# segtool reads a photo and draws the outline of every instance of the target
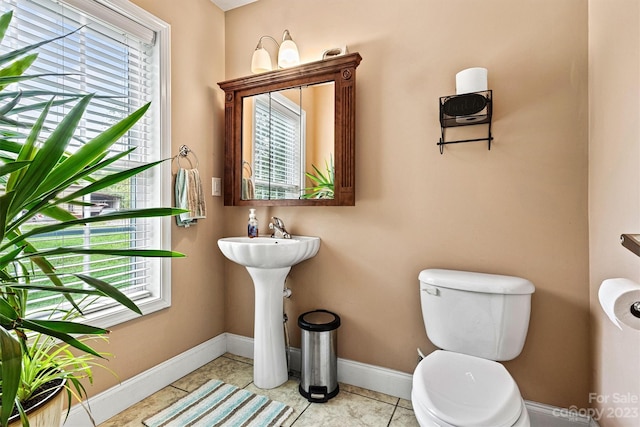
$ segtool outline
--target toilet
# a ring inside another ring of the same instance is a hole
[[[524,345],[529,324],[531,295],[536,289],[531,282],[523,278],[463,271],[436,269],[426,269],[419,274],[421,305],[427,335],[432,343],[440,348],[427,356],[418,364],[413,376],[412,403],[415,415],[421,427],[530,427],[529,417],[517,385],[504,366],[497,361],[512,360],[519,355]]]

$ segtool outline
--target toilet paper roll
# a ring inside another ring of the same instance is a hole
[[[456,74],[456,95],[474,92],[484,91],[488,90],[488,77],[487,79],[488,72],[486,68],[475,67],[473,68],[469,68],[461,71]]]
[[[622,329],[620,323],[636,330],[640,330],[640,318],[632,314],[632,307],[635,303],[640,301],[640,284],[628,279],[622,278],[608,279],[602,282],[598,294],[601,306],[608,317],[618,328]]]

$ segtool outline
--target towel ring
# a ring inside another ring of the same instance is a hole
[[[178,165],[181,169],[182,166],[179,159],[184,158],[189,162],[192,169],[196,169],[199,165],[199,161],[194,151],[187,146],[183,145],[179,148],[178,155],[174,156],[174,159],[177,159]],[[193,161],[189,158],[189,154],[192,154],[195,161],[195,167]]]

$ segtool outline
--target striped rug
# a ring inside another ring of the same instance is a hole
[[[257,427],[278,426],[291,415],[293,409],[284,404],[225,383],[218,380],[211,380],[185,397],[153,416],[143,421],[144,425],[148,427],[185,427],[189,426],[200,427]]]

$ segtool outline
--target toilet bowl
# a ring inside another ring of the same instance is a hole
[[[530,427],[530,421],[523,399],[515,381],[499,361],[510,360],[518,356],[523,348],[529,323],[531,295],[535,289],[532,283],[523,278],[453,270],[427,269],[419,274],[422,311],[427,335],[432,343],[441,349],[433,352],[420,361],[413,375],[412,403],[415,415],[421,427]]]
[[[527,411],[515,381],[500,363],[467,355],[440,350],[436,350],[421,361],[415,371],[413,378],[412,400],[414,412],[422,427],[525,427],[530,425]]]

